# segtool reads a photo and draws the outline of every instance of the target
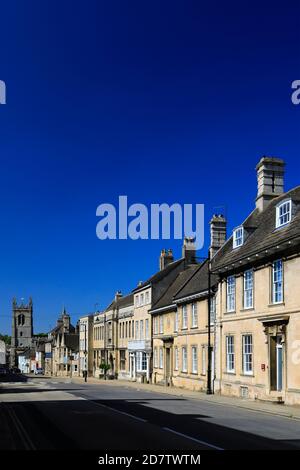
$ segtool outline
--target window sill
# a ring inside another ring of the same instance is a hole
[[[181,330],[183,331],[187,331],[188,329],[188,327],[182,327]]]
[[[273,308],[271,307],[285,306],[285,302],[284,301],[282,302],[274,303],[270,303],[269,302],[268,307]]]
[[[276,225],[276,226],[273,232],[274,233],[279,230],[283,228],[288,226],[291,222],[291,220],[283,224],[277,226],[277,222]]]
[[[225,370],[224,374],[235,376],[236,374],[236,372],[226,371]]]
[[[230,314],[228,315],[232,314],[235,314],[236,312],[236,310],[232,310],[234,311],[228,311],[224,312],[225,315]]]
[[[195,329],[193,330],[198,329],[198,325],[193,325],[195,326],[191,326],[191,329]]]
[[[245,307],[239,311],[242,312],[246,312],[250,311],[250,312],[255,310],[255,308],[253,307],[245,308]]]
[[[245,373],[240,373],[240,376],[245,377],[253,378],[254,377],[254,373],[249,374]]]

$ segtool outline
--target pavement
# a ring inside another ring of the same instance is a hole
[[[291,450],[300,449],[300,424],[298,410],[291,407],[246,401],[217,396],[208,396],[201,393],[122,381],[105,381],[89,378],[87,384],[80,378],[67,379],[37,376],[18,381],[16,377],[8,378],[0,387],[0,449],[31,450],[133,450],[172,451],[219,450]]]

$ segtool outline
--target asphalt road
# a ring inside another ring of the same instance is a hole
[[[27,449],[50,450],[54,449],[133,450],[219,450],[241,449],[246,450],[263,449],[267,450],[300,449],[300,421],[230,406],[211,403],[205,401],[182,398],[171,395],[106,384],[72,383],[68,380],[38,377],[29,378],[23,382],[12,376],[0,387],[0,449]]]

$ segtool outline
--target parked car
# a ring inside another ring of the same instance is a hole
[[[34,373],[36,374],[34,375],[43,375],[44,373],[44,372],[43,368],[37,368]]]
[[[0,367],[0,376],[5,376],[7,373],[7,369],[3,367]]]
[[[11,373],[16,374],[20,374],[21,372],[21,370],[19,368],[15,367],[14,366],[11,370]]]

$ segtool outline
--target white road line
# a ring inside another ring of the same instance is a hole
[[[109,406],[103,404],[97,403],[94,401],[88,398],[83,398],[86,400],[92,403],[97,406],[108,409],[115,412],[132,418],[138,421],[146,423],[148,421],[144,419],[128,413],[121,411]]]
[[[14,409],[8,406],[6,408],[10,417],[14,424],[18,434],[20,438],[25,446],[27,450],[36,450],[36,448],[28,434],[20,420],[17,415]]]
[[[193,441],[211,448],[216,450],[220,450],[220,451],[224,450],[224,449],[206,442],[187,435],[176,431],[170,428],[164,427],[162,428],[164,430],[175,434]]]

